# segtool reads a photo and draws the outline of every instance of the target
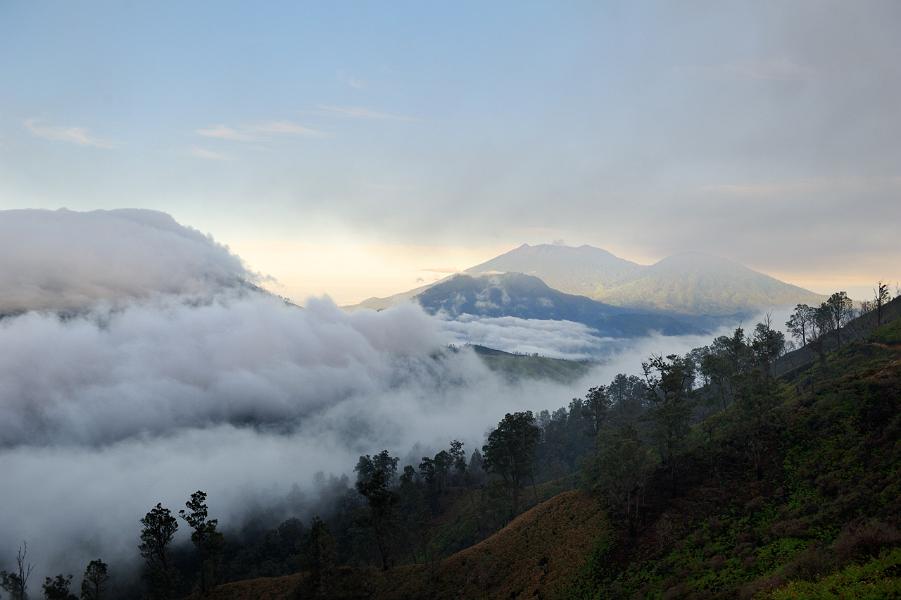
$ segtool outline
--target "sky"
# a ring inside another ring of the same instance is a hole
[[[896,2],[533,2],[377,3],[47,1],[5,0],[0,12],[0,208],[65,208],[84,210],[130,207],[160,210],[226,244],[255,271],[271,276],[269,287],[294,299],[327,292],[340,304],[401,291],[430,282],[524,243],[588,243],[643,263],[688,250],[712,252],[822,293],[841,288],[864,298],[876,279],[901,280],[901,114],[901,5]]]

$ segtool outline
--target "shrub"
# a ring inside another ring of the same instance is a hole
[[[833,544],[833,548],[839,559],[843,562],[866,556],[876,556],[884,548],[901,544],[901,532],[890,524],[877,520],[868,521],[846,524],[841,531]]]

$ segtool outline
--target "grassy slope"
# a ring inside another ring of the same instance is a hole
[[[570,491],[558,495],[521,514],[499,532],[476,545],[459,552],[432,566],[419,565],[402,567],[387,575],[376,589],[375,598],[393,599],[412,598],[504,598],[561,597],[571,578],[575,576],[598,538],[606,529],[606,522],[596,501],[582,492]]]
[[[564,597],[568,584],[582,567],[593,546],[606,530],[606,521],[597,502],[586,494],[572,490],[558,494],[522,513],[497,533],[477,544],[431,564],[406,565],[384,572],[373,569],[341,568],[330,585],[330,598],[371,598],[375,600],[396,600],[417,598],[547,598]],[[304,592],[305,574],[282,577],[252,579],[219,586],[209,597],[213,600],[290,600],[308,597]]]
[[[795,387],[783,384],[779,392],[781,402],[772,413],[775,435],[762,480],[757,481],[744,452],[748,439],[754,439],[758,431],[749,429],[733,410],[712,418],[696,432],[695,445],[684,459],[682,493],[669,499],[662,480],[652,486],[653,497],[668,498],[648,507],[649,523],[637,540],[622,539],[587,568],[573,594],[584,597],[699,598],[802,597],[813,598],[856,597],[868,587],[897,594],[899,578],[897,547],[900,543],[901,481],[901,328],[900,319],[876,333],[870,341],[847,346],[831,356],[827,364],[814,366]],[[871,580],[859,581],[861,568]],[[828,589],[850,589],[844,596]]]
[[[480,346],[473,346],[474,350],[488,367],[493,371],[501,373],[509,379],[514,381],[522,379],[548,379],[564,383],[570,383],[577,380],[588,372],[593,363],[585,361],[577,361],[530,355],[519,355],[496,350]]]

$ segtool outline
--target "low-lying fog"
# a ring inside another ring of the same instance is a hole
[[[446,446],[452,436],[464,440],[469,451],[482,444],[485,432],[507,411],[560,407],[592,385],[608,383],[616,372],[636,373],[650,352],[682,352],[710,341],[712,336],[650,337],[619,346],[617,355],[571,386],[538,380],[512,383],[488,370],[472,351],[446,352],[447,344],[470,341],[509,350],[569,358],[591,358],[597,339],[583,326],[572,323],[493,319],[450,322],[428,316],[412,304],[383,311],[344,312],[327,299],[312,299],[303,310],[239,282],[257,280],[227,248],[159,213],[140,211],[94,212],[4,211],[0,219],[0,297],[0,369],[0,506],[0,568],[10,568],[18,543],[26,539],[38,578],[62,571],[79,575],[88,560],[101,556],[115,569],[137,559],[139,519],[156,501],[180,509],[192,490],[207,490],[211,509],[227,531],[257,507],[284,502],[295,485],[314,502],[316,473],[349,474],[359,455],[386,448],[403,457]]]

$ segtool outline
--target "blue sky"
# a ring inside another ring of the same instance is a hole
[[[818,2],[556,3],[33,2],[8,0],[0,8],[0,206],[86,209],[134,206],[162,210],[230,245],[258,269],[276,275],[291,296],[328,292],[346,301],[406,288],[524,242],[591,243],[646,262],[685,249],[724,255],[816,289],[865,287],[870,277],[901,278],[894,227],[901,219],[901,157],[899,5],[892,3],[834,4]]]

